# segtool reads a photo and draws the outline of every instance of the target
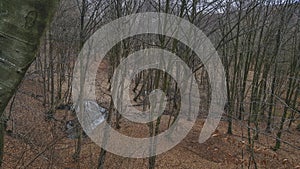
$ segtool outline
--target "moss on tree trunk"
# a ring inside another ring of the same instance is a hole
[[[28,68],[35,58],[35,54],[39,44],[40,38],[53,15],[55,7],[59,0],[1,0],[0,3],[0,117],[2,117],[5,109],[10,99],[23,78]],[[3,127],[0,127],[1,131],[0,132],[0,167],[2,163],[3,147]]]

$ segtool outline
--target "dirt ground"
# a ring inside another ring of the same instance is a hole
[[[4,169],[18,168],[41,169],[51,168],[56,169],[89,169],[96,168],[100,151],[100,147],[95,144],[88,138],[84,138],[82,144],[82,150],[80,158],[77,162],[73,160],[72,156],[75,150],[76,142],[66,137],[64,130],[65,125],[64,121],[72,117],[69,111],[65,110],[56,111],[55,116],[57,120],[45,121],[45,114],[46,110],[42,104],[42,83],[37,80],[26,78],[22,84],[16,96],[11,113],[11,119],[8,123],[8,130],[12,130],[12,133],[6,133],[5,138]],[[234,122],[233,135],[226,134],[227,125],[226,121],[221,121],[217,129],[210,139],[202,144],[198,143],[198,138],[205,119],[199,118],[196,122],[193,128],[182,142],[169,151],[157,156],[156,163],[156,168],[165,169],[169,169],[173,168],[184,169],[247,168],[250,163],[250,168],[254,168],[254,162],[259,168],[300,169],[300,132],[295,129],[296,125],[292,126],[292,130],[284,132],[282,138],[287,143],[282,143],[281,149],[275,152],[270,148],[275,145],[275,133],[261,133],[259,139],[255,143],[253,155],[256,160],[249,161],[250,153],[247,148],[248,146],[246,122]],[[105,164],[105,168],[136,169],[148,168],[148,159],[134,159],[121,157],[107,152]],[[133,124],[122,118],[120,132],[129,135],[136,137],[146,137],[148,132],[147,125]],[[163,115],[160,130],[162,131],[166,129],[169,116]],[[9,116],[9,105],[6,111],[6,115]],[[98,98],[102,101],[106,98]]]

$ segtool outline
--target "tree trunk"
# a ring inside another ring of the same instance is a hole
[[[56,4],[58,3],[58,0],[21,0],[23,1],[15,0],[1,0],[0,5],[0,81],[0,116],[2,117],[5,108],[24,76],[28,68],[34,59],[40,39],[48,22],[52,18]],[[0,165],[2,164],[3,148],[3,132],[0,130]]]

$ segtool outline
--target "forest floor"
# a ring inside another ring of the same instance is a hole
[[[13,108],[11,117],[13,122],[13,133],[5,135],[5,145],[4,168],[31,168],[54,168],[63,169],[88,168],[86,169],[94,168],[97,164],[100,148],[88,138],[83,138],[82,151],[79,162],[75,162],[72,157],[75,149],[75,140],[68,139],[63,131],[65,125],[58,121],[45,121],[45,110],[39,97],[41,90],[41,86],[37,82],[30,80],[25,80],[22,85],[19,93],[17,94]],[[184,168],[188,169],[211,168],[246,168],[249,164],[249,154],[247,150],[247,137],[246,124],[235,122],[233,129],[234,135],[226,135],[227,123],[222,120],[217,129],[217,130],[209,140],[202,144],[196,142],[205,119],[199,119],[187,136],[182,142],[169,151],[157,156],[156,168]],[[274,146],[274,134],[267,134],[265,133],[260,135],[259,140],[255,142],[254,153],[255,161],[259,168],[288,168],[286,169],[300,168],[300,150],[283,143],[281,149],[275,152],[271,150],[271,146]],[[147,168],[148,163],[148,159],[133,159],[121,157],[108,152],[105,164],[106,168]],[[138,126],[134,126],[124,119],[122,119],[120,133],[129,133],[137,137],[144,137],[147,132],[147,127],[142,125]],[[293,126],[291,130],[284,133],[283,140],[293,145],[300,146],[300,132]],[[61,110],[56,112],[56,118],[61,118],[70,112]],[[164,115],[161,126],[162,131],[166,127],[168,118]],[[253,162],[251,162],[251,168],[253,168]],[[12,127],[10,123],[8,127]]]
[[[56,169],[91,169],[96,167],[100,151],[100,147],[95,144],[88,138],[83,138],[81,155],[78,161],[74,161],[72,157],[74,153],[76,144],[76,140],[69,139],[64,131],[65,125],[65,121],[74,118],[68,110],[58,110],[54,115],[57,120],[46,121],[45,116],[46,110],[42,104],[42,91],[43,87],[42,83],[34,79],[26,78],[20,87],[11,110],[9,114],[10,106],[6,109],[6,115],[10,117],[7,130],[12,130],[12,133],[6,133],[5,138],[4,169],[18,168],[41,169],[51,168]],[[187,137],[171,150],[157,156],[156,163],[156,168],[167,169],[182,169],[247,168],[250,163],[250,168],[254,168],[254,163],[256,163],[258,168],[273,168],[300,169],[300,132],[295,129],[297,125],[293,125],[290,130],[284,132],[282,138],[285,142],[278,151],[274,152],[271,148],[275,145],[275,132],[270,134],[261,132],[258,139],[255,143],[253,149],[254,160],[249,161],[251,154],[248,150],[247,129],[247,122],[234,121],[233,128],[233,135],[226,134],[227,128],[227,121],[221,121],[212,137],[202,144],[198,143],[199,134],[204,123],[204,118],[199,118],[190,132]],[[105,168],[118,169],[140,169],[147,168],[148,164],[148,159],[136,159],[121,157],[107,152],[105,164]],[[121,126],[120,133],[125,133],[137,137],[146,137],[148,132],[147,125],[133,124],[123,118],[121,121]],[[166,129],[169,116],[163,115],[160,130],[163,131]],[[262,124],[260,127],[265,128]]]

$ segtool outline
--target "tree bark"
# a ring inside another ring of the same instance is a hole
[[[55,7],[59,0],[1,0],[0,5],[0,117],[2,117],[4,111],[10,99],[13,95],[24,76],[28,68],[35,58],[35,55],[42,35],[47,24],[53,16]],[[2,163],[3,151],[3,131],[1,131],[0,138],[0,167]]]

